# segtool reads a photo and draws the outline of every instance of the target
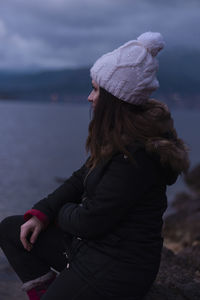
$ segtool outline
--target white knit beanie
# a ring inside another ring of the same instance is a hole
[[[158,69],[158,62],[155,56],[156,56],[159,51],[164,48],[165,43],[161,34],[157,32],[145,32],[136,39],[138,40],[131,40],[113,51],[103,55],[96,61],[90,70],[90,74],[92,78],[98,85],[118,98],[127,102],[138,105],[143,104],[147,101],[151,93],[159,87],[159,83],[156,77],[156,73]]]

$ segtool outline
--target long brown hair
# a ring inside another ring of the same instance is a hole
[[[189,153],[189,147],[185,144],[183,140],[179,138],[175,129],[173,119],[167,105],[155,99],[149,99],[144,105],[136,105],[128,103],[117,98],[104,89],[100,87],[100,95],[93,114],[93,117],[89,125],[89,133],[86,142],[86,151],[90,153],[90,157],[87,163],[87,166],[92,169],[95,167],[100,160],[109,158],[116,152],[121,152],[125,154],[133,161],[133,158],[126,147],[129,145],[133,144],[137,141],[143,144],[147,152],[159,154],[161,165],[168,165],[178,173],[187,173],[190,165],[188,151]]]

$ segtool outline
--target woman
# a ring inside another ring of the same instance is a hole
[[[165,104],[148,97],[159,85],[155,75],[159,65],[155,57],[164,46],[163,37],[158,33],[147,32],[97,60],[91,69],[93,90],[87,99],[93,106],[93,117],[90,123],[86,147],[90,155],[84,165],[51,194],[37,203],[23,216],[12,216],[3,220],[0,227],[0,236],[1,246],[10,263],[23,283],[23,288],[32,300],[41,299],[47,300],[58,299],[78,300],[113,299],[126,300],[143,299],[149,290],[158,273],[163,243],[162,230],[162,216],[167,207],[166,186],[174,184],[179,174],[186,173],[189,167],[188,150],[185,144],[177,135],[170,112]]]

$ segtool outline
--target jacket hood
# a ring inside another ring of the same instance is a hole
[[[165,165],[164,167],[161,163],[159,154],[155,153],[153,153],[150,155],[153,160],[154,160],[156,164],[160,169],[165,179],[166,184],[168,185],[172,185],[177,181],[179,174],[179,173],[171,168],[170,165]]]
[[[134,145],[127,147],[127,150],[133,153],[134,152],[138,150],[144,150],[147,154],[155,163],[158,168],[162,174],[164,178],[167,185],[171,185],[175,183],[180,173],[176,170],[172,168],[170,164],[162,164],[161,162],[161,158],[159,152],[153,151],[155,152],[147,152],[145,147],[142,143],[137,141],[137,142],[134,143]]]

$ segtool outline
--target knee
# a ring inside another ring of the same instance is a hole
[[[16,215],[7,217],[0,222],[0,244],[1,246],[1,241],[5,239],[11,239],[9,238],[17,232],[20,232],[20,227],[24,222],[23,216],[14,216]]]

